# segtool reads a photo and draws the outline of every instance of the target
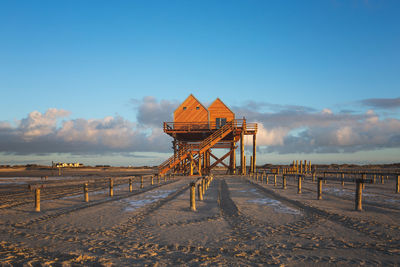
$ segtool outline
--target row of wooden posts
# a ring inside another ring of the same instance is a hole
[[[157,184],[160,184],[160,180],[163,179],[165,183],[166,181],[167,183],[167,178],[171,179],[175,177],[175,175],[173,174],[170,174],[166,175],[148,175],[140,176],[140,189],[144,189],[144,181],[145,177],[150,179],[150,184],[153,186],[155,183],[154,179],[157,179]],[[41,189],[47,188],[46,184],[36,184],[32,185],[32,184],[28,186],[28,188],[35,191],[35,209],[36,213],[41,211],[40,202]],[[85,202],[89,202],[89,183],[84,181],[83,186],[83,190],[84,200]],[[114,178],[108,178],[109,190],[109,196],[112,197],[114,196]],[[129,192],[133,192],[133,182],[135,177],[130,177],[132,178],[128,178],[129,188]]]
[[[345,173],[341,173],[341,184],[343,188],[345,180],[355,182],[356,186],[355,201],[355,210],[362,211],[362,191],[365,187],[365,183],[368,182],[366,174],[362,174],[361,178],[351,179],[345,179],[344,174]],[[287,189],[287,176],[293,176],[297,178],[297,193],[302,195],[302,180],[304,180],[305,176],[304,174],[282,174],[282,189]],[[268,180],[269,175],[273,175],[274,179],[274,186],[277,186],[277,174],[268,174],[264,172],[258,172],[249,175],[255,180],[259,182],[259,177],[262,184],[265,175],[266,184],[269,184],[269,178]],[[324,180],[325,185],[327,180],[334,180],[334,179],[326,177],[326,173],[324,173],[323,177],[318,177],[317,190],[317,199],[320,200],[322,199],[322,186]],[[400,175],[397,175],[395,190],[395,194],[400,192]],[[315,182],[317,174],[314,172],[312,175],[312,181]],[[375,183],[376,175],[374,177],[369,183]],[[384,179],[382,174],[381,177],[381,183],[383,184]]]
[[[197,188],[198,196],[198,200],[203,202],[204,196],[204,195],[214,177],[210,176],[204,176],[199,178],[195,181],[190,183],[190,208],[192,211],[196,211],[196,196],[195,198],[196,192],[196,186]]]

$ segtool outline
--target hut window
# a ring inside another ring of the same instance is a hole
[[[196,110],[199,110],[200,109],[198,105],[196,108]]]
[[[186,110],[187,108],[188,107],[183,107],[183,110]]]

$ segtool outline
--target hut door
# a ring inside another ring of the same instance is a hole
[[[216,118],[216,127],[217,129],[225,125],[226,123],[226,118]]]

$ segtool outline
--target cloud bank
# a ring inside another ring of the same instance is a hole
[[[85,154],[127,153],[134,152],[171,152],[171,138],[162,132],[162,121],[171,121],[173,112],[179,104],[177,101],[159,100],[153,97],[146,97],[140,100],[132,100],[133,107],[136,112],[136,122],[129,121],[120,116],[110,116],[99,119],[69,119],[70,111],[52,108],[42,113],[35,110],[14,124],[0,121],[0,152],[24,155],[33,154],[62,153]],[[259,128],[257,142],[262,152],[274,152],[282,154],[291,153],[328,153],[366,151],[387,148],[400,148],[400,119],[383,117],[372,110],[364,112],[336,113],[327,108],[320,110],[304,106],[280,105],[263,102],[247,102],[240,106],[232,107],[238,118],[245,116],[249,122],[259,122]],[[360,102],[368,106],[374,106],[397,107],[399,98],[392,99],[367,99]]]

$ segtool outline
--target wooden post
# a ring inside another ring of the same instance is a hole
[[[203,199],[202,185],[200,182],[198,185],[198,198],[201,202]]]
[[[190,154],[190,176],[193,176],[194,167],[193,156],[194,155]]]
[[[277,174],[274,174],[274,187],[278,186],[277,185]]]
[[[344,173],[341,173],[341,184],[343,188],[344,186]]]
[[[36,212],[40,212],[40,188],[36,188],[35,191],[35,210]]]
[[[269,182],[269,179],[268,174],[265,174],[266,178],[266,184],[270,183]]]
[[[190,185],[190,208],[192,211],[196,211],[195,196],[195,183],[192,182]]]
[[[308,165],[307,164],[307,160],[304,160],[304,173],[308,173],[308,168],[307,170]]]
[[[61,167],[59,167],[58,170],[58,175],[61,176]]]
[[[366,176],[367,176],[364,172],[364,174],[362,174],[362,188],[364,191],[365,187]]]
[[[322,199],[322,178],[319,177],[318,180],[317,195],[317,199],[320,200]]]
[[[157,184],[160,184],[160,176],[161,175],[157,174]]]
[[[129,192],[132,192],[133,190],[133,181],[132,180],[134,179],[130,178],[129,179]]]
[[[324,184],[328,183],[327,182],[326,177],[326,172],[324,172],[323,175],[324,180]]]
[[[84,200],[85,202],[89,202],[88,187],[88,183],[84,183],[83,189],[84,195]]]
[[[202,193],[204,196],[206,188],[206,183],[205,178],[202,178],[201,182],[202,186]]]
[[[202,154],[199,153],[198,160],[198,169],[199,175],[202,175]]]
[[[140,188],[143,189],[144,187],[144,179],[142,175],[141,177],[141,181]]]
[[[153,179],[153,175],[151,175],[151,185],[153,185],[154,184]]]
[[[296,173],[300,172],[299,171],[299,167],[298,160],[296,160]]]
[[[235,142],[232,142],[231,147],[232,152],[231,156],[232,162],[232,173],[230,174],[236,174],[236,151],[235,146],[236,146]]]
[[[312,182],[315,182],[316,174],[316,172],[313,172],[312,175]]]
[[[311,172],[311,161],[309,159],[309,172]]]
[[[385,176],[381,175],[381,184],[384,184],[384,177]]]
[[[243,159],[244,159],[243,166],[243,175],[246,175],[247,170],[246,169],[246,157],[244,154]]]
[[[256,165],[256,134],[254,134],[253,137],[253,150],[252,165],[252,172],[256,172],[256,168],[257,170]]]
[[[250,161],[249,174],[254,174],[253,167],[253,156],[250,156]]]
[[[299,175],[298,178],[298,192],[296,193],[301,194],[302,193],[302,189],[301,191],[302,187],[302,175]]]
[[[376,182],[376,174],[373,175],[373,179],[372,183],[375,184]]]
[[[166,178],[167,179],[165,174],[163,175],[164,181],[165,182],[166,182]],[[170,175],[170,180],[171,178],[171,173]]]
[[[112,197],[113,197],[114,193],[113,195],[113,189],[114,185],[113,180],[111,177],[109,180],[109,196]]]
[[[304,173],[303,172],[303,163],[301,159],[300,161],[300,174]]]
[[[400,189],[400,175],[397,176],[396,185],[396,191],[394,192],[399,193]]]
[[[245,175],[245,162],[244,145],[244,128],[241,132],[240,137],[240,152],[241,162],[240,160],[241,166],[241,175]]]
[[[356,182],[356,186],[355,203],[355,210],[358,211],[362,211],[362,179],[357,179]]]
[[[283,173],[282,178],[282,188],[284,189],[288,188],[287,187],[286,174],[285,176]]]

